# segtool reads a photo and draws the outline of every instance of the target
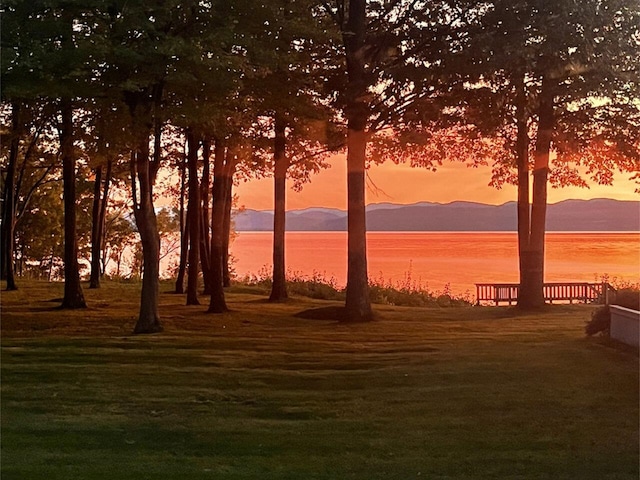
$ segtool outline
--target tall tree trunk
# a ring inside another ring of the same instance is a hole
[[[63,167],[64,226],[64,296],[61,307],[70,309],[87,308],[80,281],[76,229],[76,191],[75,184],[76,180],[75,163],[73,148],[73,111],[70,99],[62,99],[61,104],[61,113],[60,144]]]
[[[185,279],[188,252],[189,240],[188,219],[186,219],[185,210],[186,180],[187,156],[185,151],[184,156],[180,165],[181,184],[179,202],[180,217],[179,219],[181,240],[180,249],[180,257],[178,270],[175,287],[175,294],[184,294],[184,277]]]
[[[107,162],[102,195],[102,201],[100,207],[99,217],[100,233],[100,258],[102,267],[99,272],[101,277],[104,275],[106,265],[105,258],[107,254],[106,249],[106,220],[110,186],[111,186],[112,177],[113,159],[109,158]]]
[[[149,93],[151,93],[157,108],[162,94],[162,84],[158,84],[144,90],[133,92],[125,92],[125,101],[129,107],[132,123],[132,129],[136,136],[137,143],[131,154],[130,165],[133,205],[134,214],[142,245],[142,284],[139,316],[133,333],[154,333],[162,330],[159,313],[160,238],[153,200],[153,188],[160,161],[159,151],[161,128],[158,128],[159,122],[156,109],[156,118],[152,117]],[[153,144],[157,147],[152,162],[149,149],[150,132],[155,125],[156,137]]]
[[[210,271],[211,289],[210,305],[208,311],[210,313],[222,313],[228,310],[225,299],[223,280],[224,212],[225,212],[225,180],[224,176],[225,162],[225,146],[222,140],[216,139],[214,147],[214,178],[212,192],[213,201],[211,225],[212,229],[210,263],[211,267]]]
[[[551,143],[554,126],[554,97],[551,83],[548,77],[544,75],[539,99],[538,116],[538,130],[536,138],[534,157],[533,186],[533,200],[531,212],[531,223],[529,257],[526,262],[524,273],[526,281],[520,288],[520,298],[518,305],[524,308],[536,308],[544,305],[544,254],[546,225],[547,189]]]
[[[233,176],[235,172],[235,162],[226,164],[225,169],[226,173],[224,178],[225,182],[224,202],[223,237],[223,247],[222,251],[223,257],[223,287],[229,287],[231,283],[230,253],[229,255],[231,232],[231,213],[233,201]]]
[[[188,205],[187,212],[189,227],[189,252],[186,305],[199,305],[198,294],[198,279],[200,258],[200,215],[201,217],[200,186],[198,176],[198,151],[199,143],[194,134],[190,129],[187,133],[188,151],[189,189]]]
[[[518,304],[526,304],[527,292],[531,291],[530,278],[527,274],[531,256],[530,247],[530,220],[529,177],[529,144],[526,87],[523,76],[517,78],[515,83],[517,91],[516,95],[517,121],[516,161],[518,170],[517,199],[518,243],[519,264],[520,292],[518,298]]]
[[[275,118],[274,163],[274,220],[273,243],[273,270],[272,287],[269,301],[274,302],[281,302],[288,298],[286,280],[285,248],[286,212],[286,178],[288,166],[288,161],[286,157],[286,139],[285,124],[280,114],[276,113]]]
[[[347,150],[348,236],[348,263],[346,297],[346,320],[355,322],[371,320],[373,315],[370,302],[367,269],[365,196],[365,173],[367,136],[366,129],[369,107],[366,102],[368,85],[364,58],[365,52],[366,0],[349,0],[349,16],[343,36],[346,56],[348,78],[345,113],[348,125]]]
[[[20,105],[14,101],[12,104],[12,122],[10,146],[6,177],[4,185],[2,215],[2,222],[0,230],[0,244],[1,254],[0,263],[2,274],[2,279],[5,279],[7,283],[6,288],[7,291],[17,290],[17,286],[15,282],[14,259],[15,215],[15,178],[19,147],[20,121]]]
[[[201,263],[203,275],[204,289],[204,294],[209,295],[211,291],[209,273],[210,275],[210,250],[211,246],[210,233],[210,211],[209,207],[210,199],[209,195],[211,179],[210,176],[210,156],[211,144],[209,139],[203,139],[203,173],[201,185],[201,200],[202,204],[201,213]]]
[[[102,262],[103,251],[105,247],[105,228],[106,214],[111,177],[112,160],[108,160],[106,167],[101,165],[95,169],[94,193],[92,211],[91,259],[90,288],[100,288],[100,279],[103,273],[103,268],[104,262]]]
[[[159,312],[158,308],[159,300],[159,270],[160,240],[152,195],[152,181],[149,163],[148,135],[140,142],[137,149],[132,155],[130,167],[134,202],[134,214],[142,245],[143,267],[142,286],[140,307],[138,320],[134,329],[134,333],[153,333],[161,331]],[[136,182],[139,187],[139,198],[136,198]]]
[[[53,249],[52,247],[51,251],[49,264],[47,281],[50,282],[52,281],[53,264],[54,258],[54,254]]]
[[[91,244],[91,268],[89,289],[96,289],[100,287],[100,267],[101,235],[99,221],[101,206],[102,180],[103,166],[101,165],[95,168],[94,192],[92,206],[92,221]]]

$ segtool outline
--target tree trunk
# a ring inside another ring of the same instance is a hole
[[[285,246],[286,214],[286,178],[288,166],[288,162],[286,156],[286,140],[285,125],[280,115],[276,113],[275,118],[274,163],[274,220],[273,243],[273,270],[272,287],[269,302],[281,302],[288,298],[286,282]]]
[[[102,180],[103,166],[101,165],[95,168],[94,192],[92,206],[92,221],[91,244],[91,268],[89,289],[96,289],[100,287],[100,255],[101,239],[99,221],[101,206]]]
[[[100,288],[100,278],[103,273],[102,262],[102,258],[105,240],[105,224],[108,195],[110,186],[112,161],[109,159],[106,168],[101,165],[95,169],[94,193],[92,211],[91,259],[90,288]],[[103,178],[103,170],[104,172],[104,181]]]
[[[145,135],[131,159],[131,176],[134,201],[134,214],[142,245],[143,269],[141,298],[139,316],[133,333],[154,333],[162,330],[160,323],[158,306],[159,300],[159,270],[160,240],[152,195],[152,179],[150,170],[149,159],[148,135]],[[139,199],[136,198],[136,182],[140,191]]]
[[[102,173],[103,167],[101,165],[95,168],[96,177],[93,183],[93,206],[91,210],[91,276],[89,280],[89,288],[100,288],[100,248],[102,239],[100,225],[100,196],[102,193]]]
[[[348,78],[345,113],[348,122],[347,157],[348,235],[348,263],[346,297],[346,320],[354,322],[371,320],[373,315],[370,302],[367,269],[366,236],[365,195],[366,135],[369,107],[366,102],[368,85],[364,62],[366,17],[366,0],[349,0],[349,16],[343,36],[346,56]]]
[[[201,185],[201,246],[200,250],[201,254],[201,269],[203,273],[204,290],[204,294],[210,295],[210,281],[209,277],[210,269],[210,262],[209,258],[211,245],[210,236],[210,222],[209,193],[211,180],[210,177],[210,141],[206,138],[203,142],[203,173]]]
[[[100,276],[104,275],[106,266],[104,259],[106,256],[106,218],[108,203],[109,193],[112,177],[113,160],[110,158],[107,162],[107,166],[105,174],[104,185],[102,195],[102,200],[99,214],[100,236],[100,256],[102,267],[99,272]]]
[[[180,258],[175,288],[175,294],[184,294],[184,280],[186,272],[189,240],[188,219],[185,219],[185,206],[184,201],[186,190],[186,170],[187,158],[185,154],[180,166],[181,181],[181,185],[179,201],[180,217],[179,221],[180,225],[181,242],[180,251]]]
[[[208,313],[222,313],[228,311],[225,299],[223,280],[223,250],[225,198],[225,181],[224,177],[225,159],[225,147],[222,141],[218,139],[215,143],[214,150],[214,178],[212,192],[213,201],[211,226],[212,227],[210,265],[211,295]]]
[[[15,175],[19,148],[20,118],[20,105],[14,101],[12,104],[12,124],[9,156],[3,194],[2,222],[0,232],[0,242],[1,254],[0,263],[2,274],[2,278],[7,281],[6,291],[18,290],[15,282],[14,259],[15,215]]]
[[[48,273],[48,279],[47,277],[48,282],[51,282],[52,280],[53,263],[54,257],[54,253],[52,248],[51,252],[49,264]]]
[[[63,167],[64,226],[64,296],[61,307],[69,309],[86,308],[86,304],[80,280],[78,258],[76,227],[76,193],[75,184],[76,180],[75,163],[73,148],[73,112],[70,99],[63,99],[61,103],[61,114],[62,122],[60,132],[60,144]]]
[[[153,94],[154,104],[158,107],[162,93],[162,84],[157,84],[146,89],[133,92],[125,91],[124,98],[129,108],[132,124],[132,130],[136,136],[137,143],[131,154],[130,168],[134,216],[141,240],[142,252],[142,286],[139,316],[133,333],[153,333],[161,331],[159,312],[160,239],[153,200],[153,188],[160,161],[159,138],[161,131],[159,119],[152,116],[149,94]],[[153,161],[151,161],[149,148],[150,132],[155,125],[155,135],[154,144],[156,148]]]
[[[225,168],[224,187],[225,185],[224,200],[223,238],[223,247],[222,251],[223,255],[223,287],[229,287],[231,283],[230,255],[229,254],[231,230],[231,214],[233,199],[233,177],[235,169],[235,162],[226,164]]]
[[[197,284],[198,280],[200,256],[200,218],[201,214],[200,210],[201,206],[200,197],[200,186],[198,178],[198,141],[192,131],[187,131],[188,150],[189,192],[187,213],[189,228],[189,252],[186,305],[199,305]]]
[[[517,198],[518,245],[520,290],[518,297],[518,305],[524,305],[531,290],[530,278],[527,274],[531,257],[530,246],[530,210],[529,187],[529,145],[526,88],[523,77],[516,78],[517,126],[516,161],[518,173]]]
[[[523,265],[525,281],[521,283],[518,305],[523,308],[537,308],[544,305],[544,255],[546,224],[547,192],[547,185],[551,144],[554,125],[554,97],[549,78],[544,76],[539,98],[538,121],[538,129],[535,146],[533,180],[533,200],[531,212],[531,226],[529,248],[528,254]]]

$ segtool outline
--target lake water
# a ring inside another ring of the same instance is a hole
[[[409,274],[412,281],[432,290],[442,291],[448,283],[454,293],[475,292],[475,283],[518,283],[517,233],[506,232],[368,232],[367,237],[369,276],[374,279],[381,278],[392,283],[403,282]],[[640,232],[610,233],[563,233],[547,233],[545,281],[600,281],[602,275],[636,283],[640,281]],[[346,262],[347,232],[286,232],[286,257],[288,270],[307,276],[317,273],[327,278],[333,277],[340,286],[346,282]],[[231,248],[236,273],[241,276],[271,270],[272,232],[239,232]]]

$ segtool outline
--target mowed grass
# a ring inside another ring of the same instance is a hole
[[[476,307],[447,309],[376,307],[380,319],[370,324],[341,324],[334,320],[299,318],[300,311],[340,305],[301,297],[280,305],[269,304],[254,289],[234,287],[228,296],[230,314],[206,315],[206,305],[186,308],[183,296],[170,294],[171,285],[163,285],[161,313],[165,332],[149,336],[131,336],[137,314],[138,286],[108,282],[101,290],[84,290],[91,308],[81,311],[56,311],[63,285],[29,282],[16,292],[2,292],[2,479],[486,479],[638,479],[638,357],[635,351],[584,336],[583,329],[592,307],[556,306],[526,315],[509,308]]]

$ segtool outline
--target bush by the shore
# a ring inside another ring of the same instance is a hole
[[[393,282],[382,277],[370,279],[370,301],[375,304],[422,307],[427,306],[451,307],[470,306],[474,304],[471,294],[467,292],[463,295],[457,295],[451,291],[449,285],[445,285],[444,291],[433,291],[418,281],[412,280],[409,271],[402,280]],[[289,294],[324,300],[344,300],[346,294],[345,289],[340,287],[335,277],[328,277],[323,273],[315,271],[310,275],[305,275],[299,272],[287,271],[287,288]],[[271,288],[272,281],[271,272],[264,268],[257,273],[238,278],[236,282],[243,285],[264,288],[265,292]]]
[[[585,326],[585,334],[592,336],[600,333],[606,335],[610,333],[611,314],[609,305],[605,305],[593,311],[591,319]],[[640,289],[632,287],[617,290],[613,297],[613,301],[610,303],[634,310],[640,310]]]

